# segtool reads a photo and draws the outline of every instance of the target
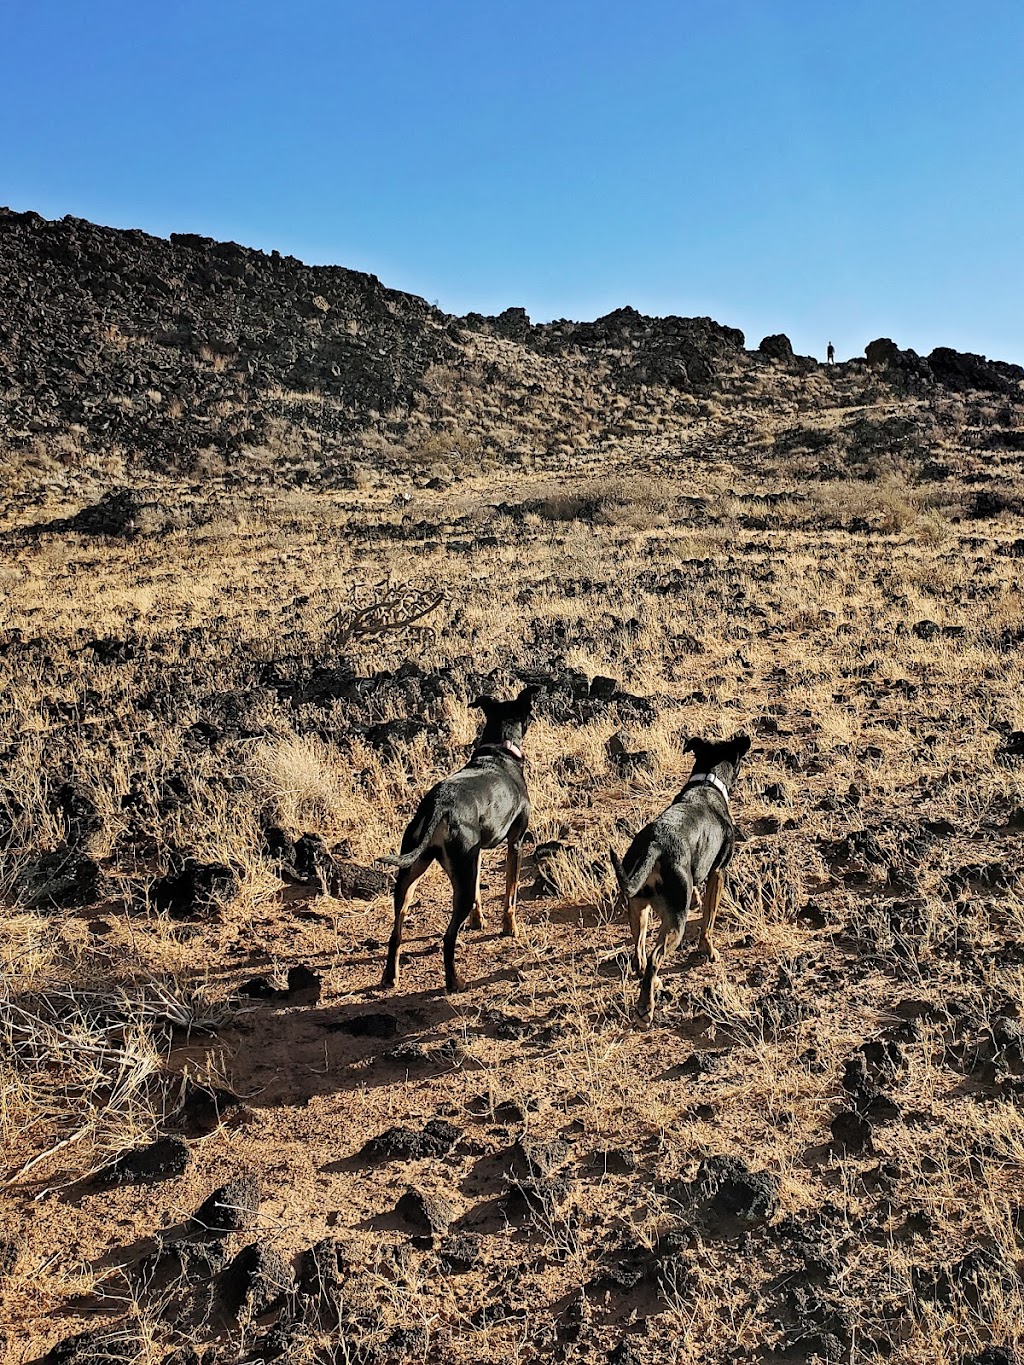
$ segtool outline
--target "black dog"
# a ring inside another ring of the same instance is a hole
[[[695,753],[695,766],[689,780],[669,808],[637,834],[621,863],[612,850],[610,855],[620,889],[619,908],[628,908],[635,948],[634,969],[643,977],[637,1007],[639,1021],[649,1026],[653,1019],[655,995],[660,985],[657,969],[682,940],[694,888],[706,880],[699,948],[713,960],[718,956],[710,937],[724,884],[722,874],[734,854],[735,830],[728,799],[742,759],[751,746],[748,736],[739,734],[726,741],[688,740],[683,751]],[[646,939],[651,905],[658,909],[662,919],[659,941],[647,955]]]
[[[507,841],[503,934],[515,936],[518,930],[515,917],[522,840],[529,823],[530,812],[521,742],[532,719],[532,703],[540,687],[527,685],[515,700],[504,702],[482,697],[470,704],[484,713],[485,726],[468,764],[433,787],[423,799],[403,837],[400,857],[381,859],[399,868],[394,894],[394,922],[382,984],[397,985],[403,922],[415,885],[435,859],[441,864],[453,885],[453,914],[443,941],[446,991],[465,990],[465,983],[455,969],[455,951],[459,931],[467,918],[474,929],[482,927],[479,881],[481,851]]]

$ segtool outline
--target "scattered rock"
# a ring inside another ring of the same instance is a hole
[[[100,867],[95,860],[66,845],[61,845],[58,849],[39,855],[29,863],[19,877],[19,894],[28,906],[38,909],[75,909],[93,905],[103,897],[103,880]]]
[[[438,1250],[438,1260],[444,1270],[452,1274],[465,1273],[475,1268],[479,1262],[482,1254],[481,1238],[477,1235],[468,1233],[460,1233],[444,1238]]]
[[[190,1153],[186,1144],[178,1138],[162,1137],[148,1145],[123,1153],[112,1163],[99,1172],[95,1178],[100,1185],[116,1185],[144,1183],[177,1177],[185,1172],[190,1160]]]
[[[190,1137],[201,1137],[213,1132],[224,1120],[224,1116],[241,1107],[241,1098],[227,1089],[196,1085],[189,1081],[181,1106],[172,1116],[169,1122],[176,1130]]]
[[[55,1345],[40,1361],[38,1365],[132,1365],[141,1358],[145,1345],[136,1328],[126,1320],[120,1324],[87,1330],[74,1335]]]
[[[837,1147],[851,1153],[861,1152],[870,1148],[872,1136],[872,1127],[868,1117],[856,1110],[843,1110],[833,1118],[830,1126],[833,1141]]]
[[[445,1232],[455,1215],[455,1209],[448,1200],[439,1195],[422,1191],[411,1187],[398,1200],[395,1211],[406,1222],[421,1232],[428,1234]]]
[[[261,1201],[258,1185],[253,1178],[243,1177],[228,1182],[213,1192],[197,1209],[191,1219],[202,1229],[217,1234],[245,1230],[251,1227],[257,1217]]]
[[[920,1299],[935,1301],[950,1307],[957,1299],[965,1300],[975,1312],[985,1316],[990,1306],[998,1301],[1000,1291],[1019,1289],[1021,1283],[1014,1267],[996,1247],[976,1247],[956,1262],[932,1268],[917,1267],[912,1271],[911,1278],[914,1291]]]
[[[508,1151],[508,1169],[512,1174],[534,1179],[549,1177],[564,1164],[569,1154],[568,1144],[562,1139],[543,1139],[526,1132],[518,1138]]]
[[[290,1003],[315,1004],[319,1001],[322,987],[322,980],[319,974],[304,965],[300,964],[290,967],[287,976],[287,992]]]
[[[759,344],[758,351],[768,358],[784,362],[791,362],[794,358],[794,353],[792,345],[788,337],[784,334],[773,334],[763,338]]]
[[[251,1244],[241,1249],[221,1275],[219,1289],[226,1308],[234,1316],[238,1316],[243,1310],[255,1317],[267,1312],[278,1304],[293,1287],[294,1275],[291,1265],[278,1251],[258,1244]]]
[[[629,1338],[625,1338],[608,1352],[607,1357],[609,1365],[643,1365],[643,1358],[636,1344]]]
[[[509,1180],[504,1201],[506,1215],[513,1219],[521,1217],[551,1219],[558,1215],[559,1210],[570,1194],[570,1183],[561,1176],[546,1177],[526,1177]]]
[[[723,1218],[733,1219],[750,1226],[770,1220],[779,1209],[779,1178],[767,1171],[752,1172],[740,1159],[729,1156],[707,1157],[701,1164],[695,1181],[695,1192],[700,1202],[707,1204],[714,1213]]]
[[[231,868],[221,864],[202,864],[188,858],[179,869],[156,880],[150,887],[150,905],[159,913],[167,913],[171,919],[178,920],[211,913],[238,891],[238,878]]]
[[[102,828],[103,822],[92,796],[83,788],[74,783],[63,783],[50,797],[48,805],[51,812],[60,816],[64,824],[67,845],[77,847]]]
[[[895,342],[888,338],[879,338],[867,344],[865,348],[865,354],[868,365],[880,368],[888,367],[898,360],[900,353],[899,349]]]
[[[1002,759],[1011,759],[1024,758],[1024,730],[1015,730],[1006,734],[995,750],[995,757]]]
[[[989,1345],[979,1352],[963,1358],[962,1365],[1021,1365],[1021,1355],[1013,1345]]]
[[[443,1157],[449,1153],[461,1137],[461,1131],[445,1120],[436,1118],[428,1121],[420,1132],[401,1127],[394,1127],[369,1140],[360,1151],[359,1156],[372,1161],[388,1161]]]
[[[297,1292],[297,1319],[307,1327],[328,1330],[335,1328],[341,1320],[343,1308],[343,1279],[346,1267],[340,1246],[328,1237],[320,1240],[302,1254],[300,1259]]]

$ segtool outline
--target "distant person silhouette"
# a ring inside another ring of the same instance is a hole
[[[835,349],[832,343],[830,341],[827,345],[827,363],[831,365],[834,363],[835,355]]]

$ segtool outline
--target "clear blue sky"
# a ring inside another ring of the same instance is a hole
[[[880,334],[925,352],[942,343],[1024,363],[1024,3],[1002,0],[443,0],[5,0],[0,51],[0,204],[156,232],[191,231],[370,271],[455,313],[524,305],[534,318],[591,318],[627,302],[651,313],[707,314],[744,330],[751,346],[766,332],[786,331],[799,351],[822,355],[830,338],[844,357]]]

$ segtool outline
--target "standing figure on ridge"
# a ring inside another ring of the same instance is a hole
[[[827,362],[830,366],[834,363],[835,353],[835,349],[830,340],[827,345]]]

